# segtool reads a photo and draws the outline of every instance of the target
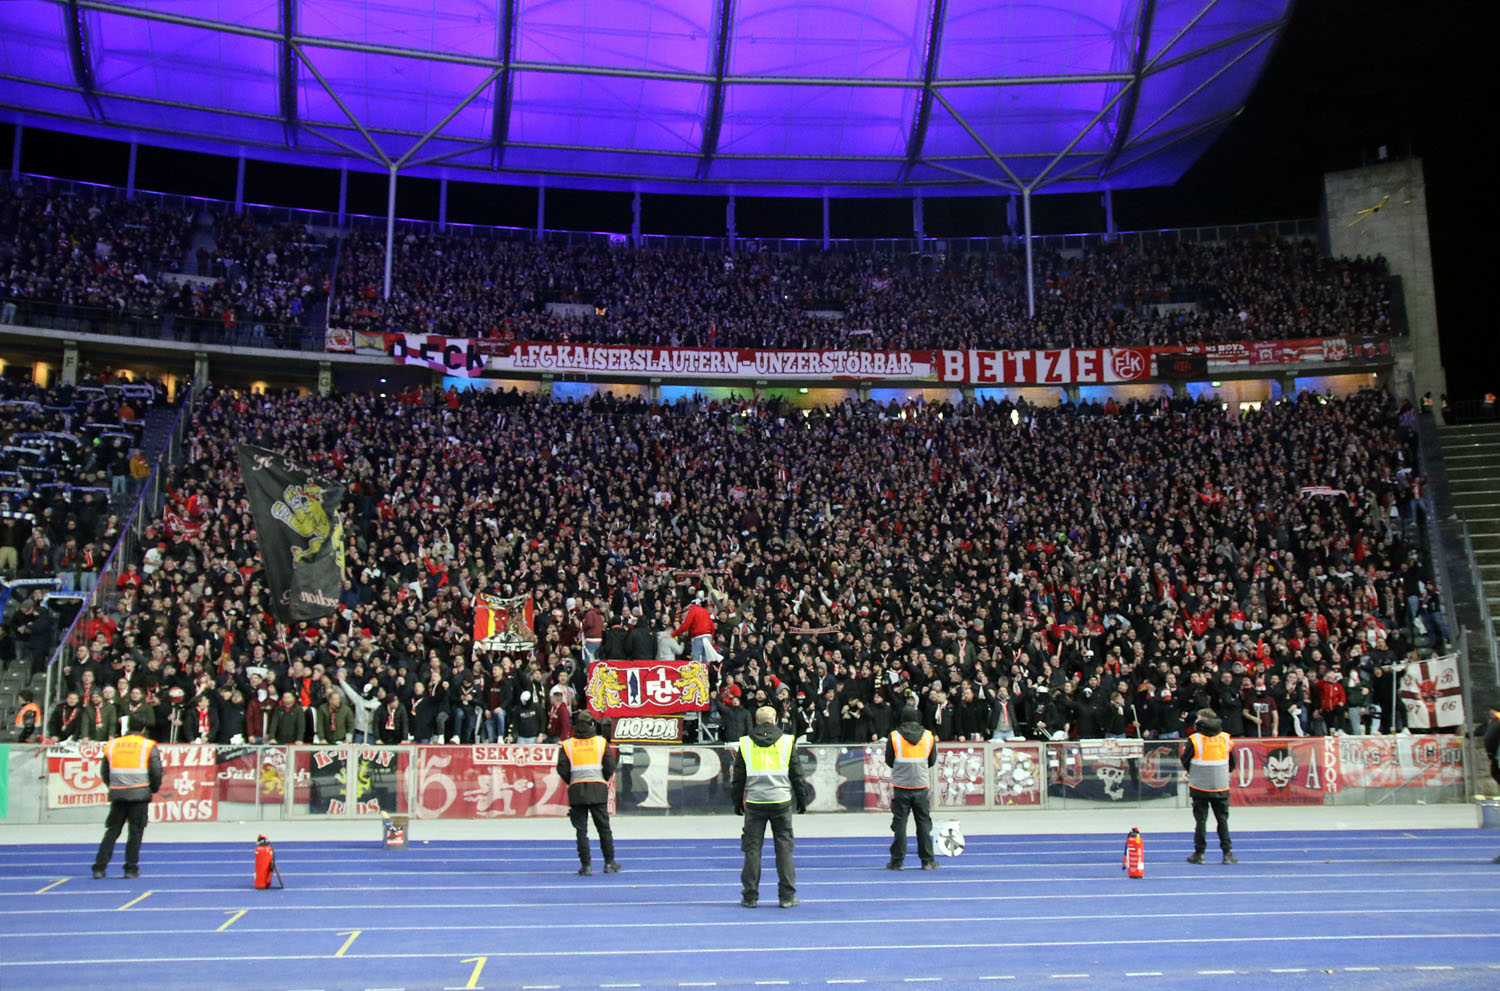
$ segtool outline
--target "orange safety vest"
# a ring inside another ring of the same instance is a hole
[[[15,720],[15,726],[19,728],[29,725],[39,725],[41,717],[41,709],[35,702],[24,704],[17,713]],[[30,719],[25,718],[29,715]]]
[[[892,787],[919,790],[929,788],[928,760],[934,745],[934,738],[932,732],[925,730],[917,743],[910,743],[898,730],[891,734],[895,761],[891,776]]]
[[[1229,754],[1233,745],[1230,737],[1222,732],[1213,736],[1206,736],[1200,733],[1193,733],[1189,738],[1194,748],[1192,765],[1189,772],[1190,787],[1200,791],[1228,791],[1230,786],[1229,779]]]
[[[603,737],[598,735],[586,738],[569,738],[560,744],[570,760],[570,787],[575,784],[604,781],[603,768],[603,759],[607,744]]]
[[[106,757],[110,764],[109,789],[112,798],[127,799],[130,791],[141,789],[140,799],[149,798],[149,775],[150,761],[156,742],[140,735],[129,734],[110,741],[106,749]]]

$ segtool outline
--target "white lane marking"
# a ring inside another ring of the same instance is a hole
[[[1219,970],[1200,970],[1196,973],[1200,975],[1231,975],[1236,973],[1236,971],[1227,969],[1223,969]]]
[[[1268,971],[1271,973],[1303,973],[1307,972],[1307,968],[1273,968]]]
[[[863,984],[867,982],[863,979],[827,979],[824,983],[831,984]]]
[[[791,981],[779,980],[758,980],[753,983],[758,986],[777,985],[789,985]]]
[[[699,947],[526,950],[510,951],[507,956],[513,959],[572,957],[656,957],[672,955],[698,956],[729,953],[832,952],[923,950],[988,950],[1165,945],[1214,945],[1264,942],[1263,935],[1232,937],[1165,938],[1161,939],[1038,940],[1003,942],[964,942],[929,944],[858,944],[760,945]],[[91,964],[128,965],[132,964],[171,963],[326,960],[326,954],[247,954],[243,955],[83,958],[77,957],[15,961],[0,958],[0,969],[24,967],[58,967]],[[1500,932],[1446,932],[1438,933],[1385,933],[1330,935],[1278,936],[1279,942],[1360,942],[1400,940],[1437,940],[1500,939]],[[381,953],[372,951],[361,954],[361,960],[450,959],[452,954],[437,952]]]
[[[1442,965],[1417,965],[1414,969],[1421,971],[1442,971],[1453,970],[1454,966]]]
[[[1126,972],[1125,976],[1130,977],[1162,976],[1163,976],[1163,972]]]
[[[1015,975],[982,975],[977,979],[986,981],[993,980],[1015,980]]]
[[[594,929],[594,924],[552,922],[548,923],[527,923],[459,925],[400,925],[367,927],[365,932],[398,932],[489,930],[547,930]],[[1277,911],[1278,916],[1373,915],[1391,915],[1452,914],[1449,907],[1422,908],[1363,909],[1355,908]],[[1092,920],[1097,918],[1097,912],[1071,915],[1005,915],[945,916],[945,921],[985,923],[1044,921],[1049,922]],[[887,917],[829,919],[794,919],[778,918],[738,921],[735,927],[762,926],[877,924],[894,921]],[[154,935],[160,930],[88,930],[0,932],[0,939],[33,939],[39,937],[95,937],[103,935]],[[1137,919],[1165,919],[1198,918],[1201,912],[1159,913],[1132,912],[1131,917]],[[671,923],[676,928],[721,927],[722,922],[684,920]],[[615,922],[610,927],[620,929],[660,927],[660,922]],[[285,927],[250,928],[238,925],[236,933],[285,933]],[[1222,912],[1217,915],[1224,918],[1259,916],[1264,912]],[[1468,914],[1500,913],[1500,907],[1477,907],[1464,910]],[[299,932],[334,932],[333,927],[297,926]],[[648,903],[610,902],[609,906],[643,904],[676,904],[689,905],[702,903]],[[68,914],[90,910],[69,908]],[[173,907],[154,911],[183,911]],[[43,914],[56,915],[56,910],[46,910]],[[558,907],[559,903],[550,903],[542,907]],[[1442,889],[1447,894],[1455,889]]]
[[[713,987],[717,986],[716,982],[679,982],[678,987]]]
[[[902,980],[907,983],[941,982],[944,979],[940,977],[909,977]]]

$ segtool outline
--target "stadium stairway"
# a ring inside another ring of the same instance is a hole
[[[190,275],[209,275],[213,272],[199,272],[198,257],[198,249],[205,249],[211,256],[216,247],[216,241],[213,223],[213,215],[206,209],[197,213],[194,219],[194,229],[186,249],[182,271]]]
[[[1496,637],[1500,639],[1500,550],[1500,422],[1435,427],[1442,458],[1434,486],[1443,549],[1461,624],[1471,631],[1470,655],[1471,723],[1479,722],[1495,699],[1497,687],[1496,664],[1482,640],[1471,635],[1483,628],[1477,600],[1481,595],[1487,603]],[[1480,574],[1480,587],[1474,587],[1463,545],[1461,522],[1467,525]],[[1433,418],[1424,416],[1424,433]]]

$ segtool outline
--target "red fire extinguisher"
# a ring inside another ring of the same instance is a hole
[[[255,858],[255,869],[254,888],[259,889],[270,889],[273,875],[281,888],[285,887],[276,862],[274,848],[266,836],[260,834],[257,838]]]
[[[1133,828],[1127,836],[1122,868],[1126,870],[1129,878],[1145,878],[1144,840],[1138,828]]]

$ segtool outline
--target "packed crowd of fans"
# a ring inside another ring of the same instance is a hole
[[[115,581],[117,596],[83,622],[84,646],[64,659],[69,698],[54,710],[53,736],[111,734],[129,710],[150,713],[158,739],[273,742],[538,740],[562,737],[584,686],[583,631],[600,638],[603,657],[678,657],[689,600],[705,601],[715,623],[714,700],[703,734],[740,735],[748,709],[773,704],[791,731],[811,742],[865,742],[885,732],[908,699],[943,740],[1178,735],[1199,707],[1219,710],[1230,734],[1271,736],[1396,729],[1391,666],[1410,652],[1409,624],[1421,617],[1441,648],[1434,589],[1410,536],[1420,499],[1410,439],[1389,396],[1374,391],[1338,401],[1308,395],[1233,417],[1218,403],[1184,401],[1046,409],[1001,403],[888,406],[852,402],[804,413],[773,401],[655,405],[600,397],[580,406],[504,394],[424,392],[392,398],[209,395],[196,410],[184,467],[173,484],[174,529],[153,523],[142,556]],[[290,630],[273,623],[253,523],[234,459],[240,441],[296,452],[345,484],[346,581],[337,615]],[[485,654],[472,643],[473,596],[478,592],[534,598],[536,643],[533,653]]]
[[[46,192],[22,183],[0,189],[0,322],[79,325],[90,331],[172,336],[178,339],[250,341],[295,346],[308,328],[322,329],[333,257],[328,248],[334,237],[320,236],[299,225],[259,225],[247,216],[222,214],[215,217],[213,250],[201,246],[196,252],[198,273],[216,281],[168,278],[183,271],[197,214],[125,199],[120,189]]]
[[[891,349],[1153,345],[1387,333],[1389,300],[1384,260],[1330,260],[1312,243],[1252,240],[1216,245],[1163,242],[1145,249],[1110,246],[1086,253],[1040,252],[1036,261],[1036,317],[1028,317],[1024,264],[1020,252],[895,259],[844,253],[797,255],[745,252],[731,257],[703,251],[584,247],[409,232],[396,243],[391,298],[382,301],[384,240],[373,234],[355,234],[345,241],[330,320],[335,327],[523,340],[562,340],[639,345]],[[548,303],[583,304],[560,315],[546,309]]]
[[[90,328],[191,338],[295,346],[306,333],[323,327],[506,339],[678,346],[875,349],[1072,347],[1173,344],[1389,333],[1387,269],[1382,259],[1328,259],[1310,242],[1253,239],[1213,245],[1176,242],[1036,254],[1036,315],[1028,316],[1023,254],[1016,248],[972,255],[940,253],[902,258],[843,252],[780,254],[748,248],[732,256],[703,250],[562,245],[518,239],[409,232],[396,240],[391,298],[383,299],[384,237],[356,230],[343,237],[297,225],[258,224],[247,215],[215,215],[213,247],[196,248],[197,271],[217,281],[163,279],[183,267],[197,215],[124,199],[119,190],[53,194],[19,184],[0,191],[0,322],[84,321]],[[548,303],[578,304],[557,313]]]
[[[34,302],[63,306],[78,314],[123,317],[162,314],[173,298],[173,287],[157,275],[180,270],[192,222],[186,213],[126,200],[115,191],[101,190],[91,195],[46,193],[24,184],[0,186],[0,304],[4,309],[0,322],[16,322],[20,309]]]

